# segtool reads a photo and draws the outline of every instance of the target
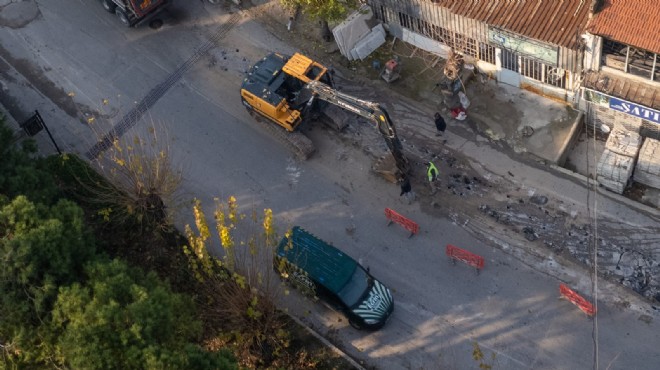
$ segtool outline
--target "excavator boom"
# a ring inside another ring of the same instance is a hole
[[[336,90],[330,86],[320,81],[309,81],[304,87],[312,92],[313,96],[347,110],[367,119],[374,124],[385,141],[394,158],[397,168],[401,174],[406,174],[409,170],[409,163],[403,152],[402,145],[396,132],[395,127],[387,112],[380,104],[360,99]],[[313,100],[309,100],[308,104],[311,104]]]

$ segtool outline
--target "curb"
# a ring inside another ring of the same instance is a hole
[[[643,203],[637,202],[618,194],[603,189],[596,180],[591,180],[585,176],[554,164],[550,164],[549,168],[556,171],[571,177],[579,181],[587,188],[589,183],[593,185],[598,185],[595,189],[601,195],[613,199],[622,203],[631,208],[635,209],[640,212],[645,212],[660,218],[660,210],[654,207],[649,206]]]
[[[366,370],[366,368],[356,362],[356,361],[343,351],[337,347],[320,334],[311,328],[296,317],[290,314],[288,316],[293,319],[296,323],[307,330],[311,334],[334,352],[338,354],[352,365],[358,370]]]

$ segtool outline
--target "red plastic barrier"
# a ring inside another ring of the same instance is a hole
[[[581,296],[564,284],[562,283],[560,286],[560,292],[561,296],[567,299],[579,308],[588,315],[592,316],[596,314],[596,310],[593,305]]]
[[[401,215],[389,208],[385,208],[385,213],[386,217],[389,221],[388,226],[395,222],[403,227],[410,232],[409,238],[418,233],[419,229],[418,224],[405,217]]]
[[[478,255],[472,253],[465,250],[449,244],[446,247],[446,254],[451,258],[454,263],[458,260],[476,268],[478,273],[484,268],[485,262],[484,258]]]

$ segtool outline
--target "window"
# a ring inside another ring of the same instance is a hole
[[[481,42],[479,42],[479,55],[478,57],[479,59],[494,65],[496,64],[496,56],[495,47],[485,43]]]
[[[411,23],[412,23],[409,15],[401,12],[398,13],[399,17],[399,22],[402,27],[410,29],[411,27]]]
[[[432,29],[431,37],[435,40],[440,42],[450,47],[454,47],[453,38],[453,32],[441,27],[435,25],[431,25]]]
[[[568,72],[563,69],[545,65],[545,72],[543,82],[557,87],[565,89],[567,84]]]
[[[376,18],[380,18],[384,23],[388,23],[387,10],[384,6],[381,5],[379,8],[380,13],[376,15]],[[377,16],[380,15],[380,17]]]
[[[473,39],[459,33],[455,33],[454,38],[454,49],[459,52],[463,54],[472,56],[476,58],[477,54],[476,40]]]
[[[501,58],[501,62],[502,68],[504,68],[513,71],[518,72],[518,55],[505,49],[502,49]]]
[[[651,78],[651,72],[655,58],[655,54],[644,50],[631,47],[629,47],[628,69],[628,73],[642,77]]]
[[[527,77],[540,81],[542,81],[543,75],[542,77],[543,71],[543,64],[535,60],[526,58],[521,56],[521,74]]]
[[[607,39],[604,39],[601,60],[602,64],[608,67],[616,69],[634,75],[651,79],[658,79],[660,76],[660,68],[658,68],[658,58],[657,54],[648,51]]]
[[[350,308],[361,302],[360,300],[372,284],[370,277],[360,265],[357,265],[350,279],[341,290],[337,293],[339,297],[344,303],[344,304]]]
[[[419,32],[423,35],[429,37],[431,37],[432,33],[432,29],[431,24],[423,20],[419,20],[420,25],[420,29]]]

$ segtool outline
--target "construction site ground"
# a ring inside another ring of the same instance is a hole
[[[657,324],[660,286],[657,260],[660,218],[656,209],[592,186],[588,175],[593,166],[591,144],[568,161],[570,169],[555,167],[529,149],[562,142],[549,128],[571,122],[567,106],[475,75],[465,87],[471,102],[467,121],[450,120],[435,85],[444,61],[392,38],[368,60],[350,63],[336,51],[336,46],[321,40],[317,22],[300,16],[289,33],[286,26],[290,13],[281,10],[278,0],[244,0],[241,10],[231,2],[215,5],[205,1],[174,2],[160,29],[123,29],[97,3],[82,7],[74,3],[26,0],[4,6],[0,14],[3,93],[0,102],[19,123],[39,109],[63,151],[83,155],[96,145],[100,133],[125,124],[134,124],[127,139],[153,127],[132,117],[136,107],[152,108],[142,119],[164,118],[178,160],[185,165],[185,195],[201,197],[209,209],[215,198],[238,194],[240,203],[275,209],[280,226],[307,225],[343,247],[394,290],[397,307],[387,329],[367,335],[350,329],[342,317],[320,305],[296,304],[288,300],[291,313],[365,365],[381,368],[470,368],[475,342],[497,357],[502,369],[590,367],[594,323],[602,322],[599,349],[615,368],[657,368]],[[368,172],[371,165],[388,152],[382,139],[367,121],[355,122],[339,133],[320,124],[302,129],[318,149],[306,163],[297,160],[251,119],[242,106],[237,91],[245,71],[268,51],[301,52],[335,69],[339,88],[358,97],[382,103],[394,120],[413,169],[412,186],[418,198],[409,205],[399,194],[399,188]],[[444,246],[452,241],[484,256],[487,266],[481,275],[446,262]],[[601,304],[595,320],[588,320],[574,306],[556,300],[559,281]],[[394,226],[388,228],[381,212],[388,206],[420,223],[420,233],[411,238]],[[394,54],[402,57],[402,77],[390,85],[380,79],[373,62],[376,57],[381,65]],[[432,159],[440,170],[440,190],[431,196],[422,163]],[[440,110],[449,123],[445,137],[436,137],[432,114]],[[35,137],[45,155],[55,150],[44,134]],[[532,145],[520,134],[526,125],[533,128]],[[600,279],[593,280],[593,256],[597,254]],[[182,212],[180,225],[193,222],[189,212]],[[68,27],[83,32],[53,32]],[[585,136],[580,144],[598,143]]]
[[[586,271],[593,267],[594,240],[597,241],[600,275],[641,295],[650,302],[646,309],[656,313],[660,304],[660,266],[657,261],[657,238],[660,233],[658,209],[596,187],[591,180],[597,159],[592,150],[604,144],[582,132],[575,147],[567,148],[567,141],[578,123],[578,112],[565,103],[555,101],[476,75],[465,83],[465,91],[471,102],[466,121],[452,120],[437,85],[445,60],[392,38],[363,61],[349,61],[340,54],[334,42],[322,41],[319,23],[299,13],[290,32],[285,29],[288,18],[295,13],[282,10],[276,2],[254,1],[250,12],[276,36],[335,70],[335,79],[339,89],[364,99],[377,101],[387,108],[394,121],[412,163],[413,187],[418,199],[409,207],[417,207],[429,217],[448,217],[483,238],[488,239],[513,254],[534,256],[541,269],[556,259]],[[387,154],[387,149],[376,131],[364,122],[350,126],[339,134],[321,126],[311,126],[302,130],[316,142],[329,139],[342,141],[344,149],[335,151],[338,159],[354,150],[367,152],[375,160]],[[396,55],[402,64],[401,77],[390,85],[379,77],[382,65]],[[423,163],[431,159],[440,170],[440,190],[431,196]],[[432,117],[435,111],[440,111],[449,124],[444,137],[437,137]],[[569,150],[566,169],[551,163],[561,150]],[[624,305],[630,305],[623,290],[621,295],[614,293],[610,297]],[[643,199],[643,189],[629,193],[631,198]],[[522,134],[525,126],[532,127],[532,136]]]

